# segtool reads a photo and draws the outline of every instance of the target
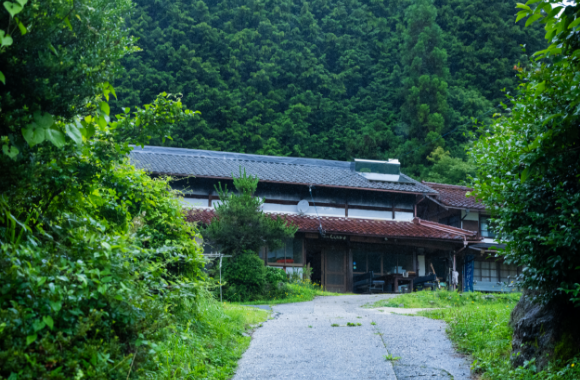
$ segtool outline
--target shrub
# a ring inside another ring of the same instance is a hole
[[[230,301],[252,301],[262,298],[264,293],[264,288],[266,284],[266,270],[263,261],[257,254],[246,251],[246,252],[224,262],[222,273],[225,283],[225,287],[224,298]]]
[[[285,271],[281,268],[280,268],[268,266],[266,268],[266,282],[270,284],[276,285],[279,283],[286,283],[288,282],[288,278]]]
[[[93,379],[124,379],[151,360],[152,348],[161,338],[160,331],[173,321],[174,314],[186,300],[191,304],[196,298],[201,265],[200,250],[191,238],[196,233],[192,226],[184,221],[178,201],[168,189],[167,180],[155,180],[127,165],[119,164],[111,172],[101,172],[99,196],[85,197],[75,193],[75,187],[69,187],[68,197],[56,198],[48,220],[40,220],[34,215],[23,221],[19,215],[26,215],[16,202],[0,201],[0,378],[37,379],[68,379],[85,377]],[[132,201],[126,203],[117,193]],[[166,224],[166,228],[157,225],[162,222]]]

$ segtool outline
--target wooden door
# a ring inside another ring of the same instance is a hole
[[[324,250],[324,278],[325,290],[327,291],[339,293],[345,293],[347,284],[346,278],[347,270],[347,253],[346,248],[340,248],[327,249]]]

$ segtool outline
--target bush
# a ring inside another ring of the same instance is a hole
[[[196,232],[183,218],[179,202],[169,190],[167,180],[153,180],[145,173],[122,163],[109,172],[102,172],[99,184],[100,194],[89,197],[79,196],[69,187],[68,197],[55,198],[50,220],[36,219],[35,214],[22,221],[21,215],[26,215],[17,203],[0,199],[0,379],[71,379],[84,377],[94,379],[127,379],[130,373],[136,373],[152,359],[152,347],[162,339],[161,331],[174,320],[174,313],[183,307],[182,303],[194,304],[198,292],[201,261],[200,249],[191,238]],[[132,201],[125,202],[118,194]]]
[[[221,304],[208,292],[202,291],[200,296],[194,304],[188,301],[184,304],[184,308],[175,314],[175,322],[167,326],[163,332],[163,338],[156,348],[152,361],[154,365],[142,371],[146,379],[203,379],[224,380],[229,379],[233,376],[238,361],[241,357],[243,352],[249,345],[251,338],[243,333],[257,324],[263,322],[269,316],[269,312],[260,309],[228,304]]]
[[[251,252],[246,252],[224,262],[222,273],[225,284],[225,289],[224,296],[227,300],[236,302],[257,300],[263,297],[266,283],[266,271],[263,260],[256,254]]]
[[[281,268],[280,268],[268,266],[266,268],[266,282],[270,284],[276,285],[282,282],[282,283],[286,283],[288,282],[288,278],[285,271]]]

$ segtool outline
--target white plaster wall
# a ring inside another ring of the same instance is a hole
[[[412,221],[414,217],[414,213],[412,212],[404,212],[396,211],[395,214],[395,220],[404,221]]]
[[[315,208],[313,204],[311,204],[308,210],[307,215],[317,215],[317,211],[319,216],[328,216],[341,217],[345,217],[345,209],[343,208],[327,207],[316,206]]]
[[[392,220],[392,211],[365,210],[357,209],[353,209],[349,208],[348,212],[349,218],[377,219],[384,220]]]
[[[184,208],[189,208],[187,209],[196,208],[209,208],[207,207],[208,203],[207,199],[185,198],[180,198],[180,201]]]
[[[470,211],[470,212],[466,217],[466,213],[463,209],[461,212],[461,216],[463,220],[475,221],[479,221],[479,212]]]
[[[262,205],[262,210],[265,212],[278,213],[282,213],[295,214],[299,211],[297,211],[297,206],[295,205],[286,205],[278,204],[266,203]]]

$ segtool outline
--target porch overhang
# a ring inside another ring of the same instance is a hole
[[[395,240],[433,242],[465,246],[467,242],[477,242],[482,239],[474,232],[416,218],[411,221],[382,220],[340,217],[321,217],[293,214],[280,214],[270,213],[271,217],[280,217],[297,226],[299,232],[311,234],[319,234],[320,228],[328,235],[334,235],[360,237],[375,238],[391,242]],[[193,209],[188,212],[187,217],[188,222],[199,222],[207,224],[215,217],[214,209]]]

